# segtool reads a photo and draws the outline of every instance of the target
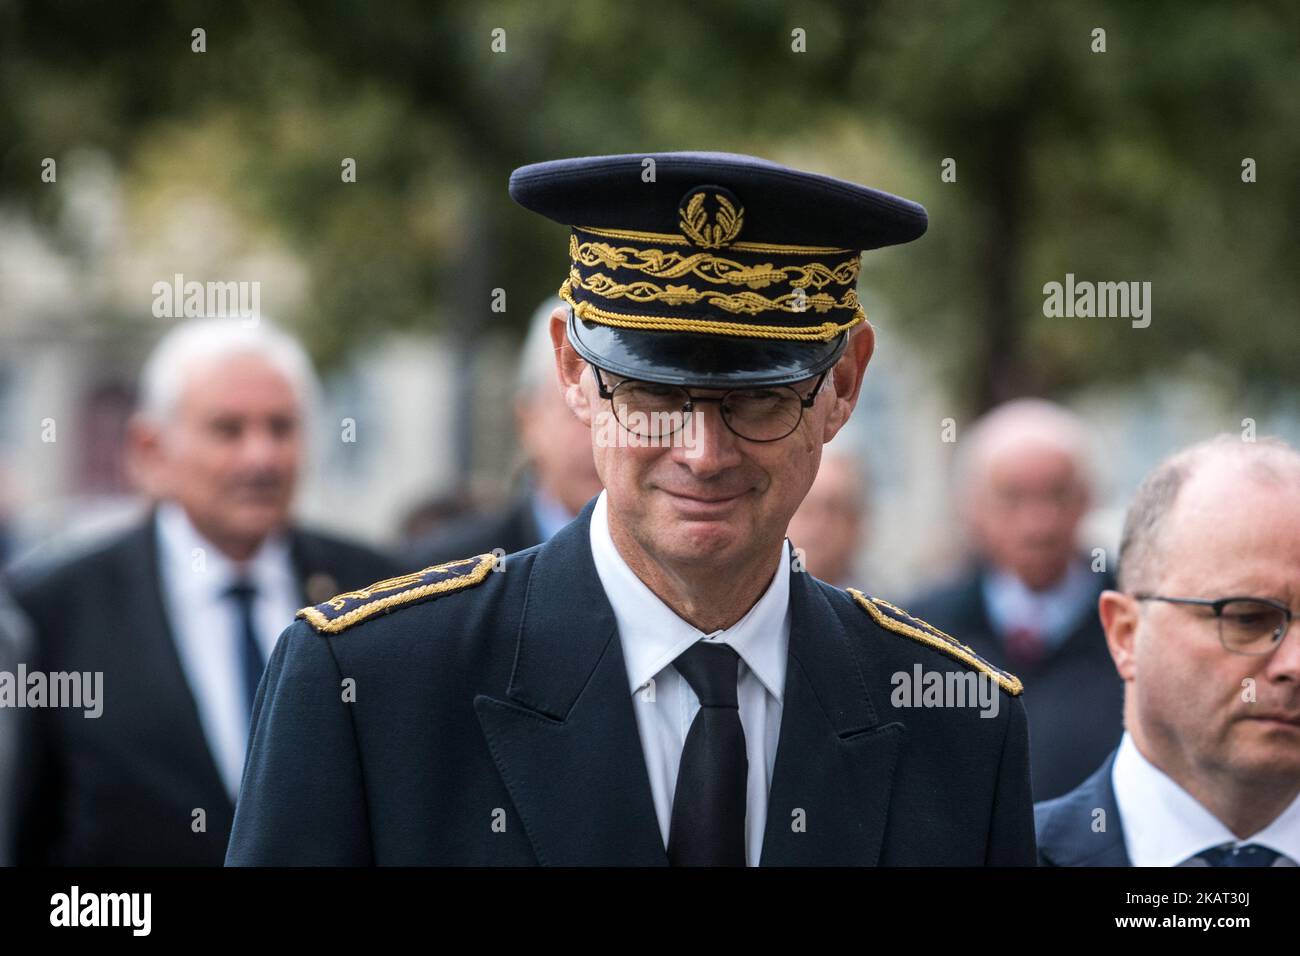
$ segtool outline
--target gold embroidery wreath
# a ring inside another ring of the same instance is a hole
[[[679,210],[681,232],[695,244],[703,248],[719,248],[728,244],[738,236],[743,226],[743,207],[739,210],[722,194],[713,194],[718,203],[716,221],[711,224],[707,212],[704,208],[704,193],[697,193],[689,199],[685,210]]]

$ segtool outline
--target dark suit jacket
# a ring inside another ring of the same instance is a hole
[[[595,568],[588,540],[593,501],[547,544],[508,557],[504,572],[490,572],[475,586],[416,599],[327,636],[300,620],[281,636],[260,689],[253,732],[227,860],[228,864],[666,865],[614,615]],[[975,708],[896,709],[891,704],[891,675],[919,666],[939,673],[966,669],[943,652],[877,625],[848,593],[791,569],[789,666],[761,861],[764,865],[875,864],[1031,865],[1034,857],[1024,709],[1019,699],[998,690],[998,716],[983,719]],[[355,680],[356,702],[341,702],[340,683]],[[794,832],[801,813],[807,831]]]
[[[221,865],[234,810],[208,746],[165,610],[159,575],[155,524],[152,513],[147,521],[98,550],[17,582],[13,594],[32,622],[35,648],[26,659],[29,671],[103,671],[103,715],[87,720],[80,710],[22,710],[12,838],[17,865]],[[365,549],[331,538],[296,530],[291,535],[291,557],[304,585],[314,577],[311,592],[328,582],[333,591],[361,587],[396,573],[389,561]],[[205,808],[207,833],[191,832],[193,809]]]
[[[541,543],[542,535],[533,513],[530,496],[526,493],[511,501],[509,506],[497,512],[478,514],[458,520],[448,527],[422,539],[408,549],[406,564],[412,568],[423,568],[467,557],[501,550],[502,554],[509,555]]]
[[[1045,866],[1131,866],[1125,847],[1123,831],[1111,780],[1115,751],[1102,764],[1086,781],[1069,793],[1056,799],[1036,804],[1035,811],[1039,864]],[[1104,830],[1098,830],[1099,821],[1104,821]]]
[[[1077,785],[1118,745],[1122,732],[1123,683],[1115,671],[1096,612],[1090,612],[1072,634],[1036,667],[1028,670],[1012,669],[1025,685],[1024,702],[1029,717],[1031,777],[1035,802],[1059,796]],[[983,569],[976,569],[953,582],[909,602],[910,611],[969,645],[978,655],[1004,670],[1010,667],[1001,641],[994,629],[985,603],[981,583]],[[1097,593],[1114,585],[1109,575],[1098,575]]]

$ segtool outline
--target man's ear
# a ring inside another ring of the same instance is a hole
[[[856,405],[867,366],[873,354],[875,341],[874,328],[865,320],[851,332],[847,349],[833,368],[830,382],[833,394],[833,406],[824,425],[823,443],[830,441],[847,421]]]
[[[567,338],[568,307],[557,307],[551,315],[550,333],[555,355],[559,385],[565,402],[576,417],[586,425],[591,425],[591,410],[586,391],[582,383],[582,376],[588,364],[570,345]]]
[[[155,496],[163,493],[162,443],[163,439],[161,429],[157,423],[136,413],[128,420],[125,437],[126,452],[124,458],[128,478],[132,484],[147,495]]]
[[[1135,642],[1140,623],[1140,604],[1132,596],[1113,590],[1103,590],[1098,599],[1098,612],[1109,650],[1120,677],[1127,682],[1135,677]]]

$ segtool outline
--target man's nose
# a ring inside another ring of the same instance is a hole
[[[241,458],[247,464],[253,466],[266,466],[278,463],[282,460],[287,442],[270,427],[246,427],[241,444]]]
[[[1062,503],[1057,497],[1048,495],[1027,494],[1016,504],[1021,522],[1030,527],[1055,530],[1064,523],[1064,509]]]
[[[1270,680],[1300,683],[1300,623],[1292,620],[1280,643],[1270,655],[1265,671],[1266,677]]]
[[[722,419],[720,404],[715,402],[700,402],[695,404],[691,412],[686,413],[688,419],[680,433],[682,440],[676,443],[672,453],[674,461],[687,465],[696,475],[705,476],[717,473],[740,463],[742,457],[738,448],[739,437],[734,434]]]

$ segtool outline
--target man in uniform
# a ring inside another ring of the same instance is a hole
[[[958,642],[883,600],[821,583],[794,563],[783,531],[816,474],[822,446],[843,426],[855,404],[875,339],[856,298],[860,251],[914,240],[927,228],[923,207],[875,190],[733,154],[681,153],[567,159],[520,168],[511,176],[510,194],[522,205],[571,227],[571,268],[551,323],[560,388],[573,414],[591,427],[596,465],[605,489],[547,543],[503,558],[471,557],[345,594],[310,609],[282,636],[262,681],[228,864],[722,865],[1030,865],[1035,859],[1024,712],[1018,679],[983,662]],[[949,686],[978,677],[994,692],[983,710],[896,694],[899,683],[927,677]]]

